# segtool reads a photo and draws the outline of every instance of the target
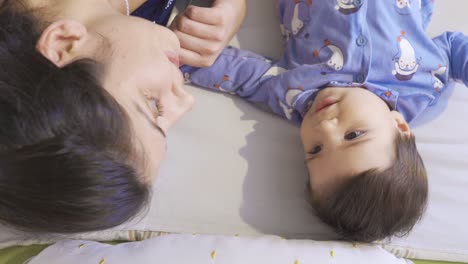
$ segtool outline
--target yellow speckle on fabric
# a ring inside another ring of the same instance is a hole
[[[358,248],[358,244],[357,243],[353,243],[353,248]]]
[[[330,256],[333,257],[335,256],[335,253],[332,249],[330,252]]]
[[[236,237],[237,237],[241,236],[238,234],[233,235]]]
[[[85,245],[84,244],[80,244],[79,247],[80,249],[85,247]]]
[[[299,260],[296,259],[294,262],[294,264],[300,264]]]
[[[105,264],[105,259],[103,257],[99,263],[100,264]]]
[[[211,253],[211,258],[214,259],[216,258],[217,253],[214,249]]]

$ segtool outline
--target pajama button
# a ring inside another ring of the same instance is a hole
[[[365,36],[361,35],[356,39],[356,42],[359,47],[360,46],[365,46],[367,43],[367,38]]]
[[[354,5],[358,7],[362,5],[363,4],[363,0],[354,0],[353,3]]]
[[[385,93],[386,98],[387,97],[391,97],[392,96],[392,92],[388,91],[386,92]]]
[[[363,83],[365,80],[365,76],[362,74],[358,74],[356,77],[356,81],[359,83]]]

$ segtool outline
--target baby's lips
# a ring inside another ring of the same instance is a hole
[[[314,110],[315,113],[317,113],[326,108],[338,102],[337,101],[335,98],[331,97],[327,97],[323,99],[318,103],[318,104]]]

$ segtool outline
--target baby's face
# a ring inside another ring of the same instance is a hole
[[[301,126],[301,137],[305,154],[305,162],[309,171],[311,187],[314,191],[327,191],[352,176],[370,169],[384,169],[390,166],[394,158],[394,140],[397,133],[409,133],[409,129],[401,114],[395,111],[391,111],[384,101],[371,92],[363,88],[339,88],[331,87],[320,91],[306,115]]]

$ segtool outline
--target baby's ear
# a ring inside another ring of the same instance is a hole
[[[88,33],[86,27],[79,22],[72,20],[59,20],[48,26],[42,33],[36,45],[36,49],[45,57],[57,66],[62,67],[83,56],[84,48]]]
[[[394,119],[396,128],[397,128],[400,133],[406,136],[410,136],[412,133],[408,123],[407,123],[405,119],[401,113],[397,111],[391,111],[392,118]]]

